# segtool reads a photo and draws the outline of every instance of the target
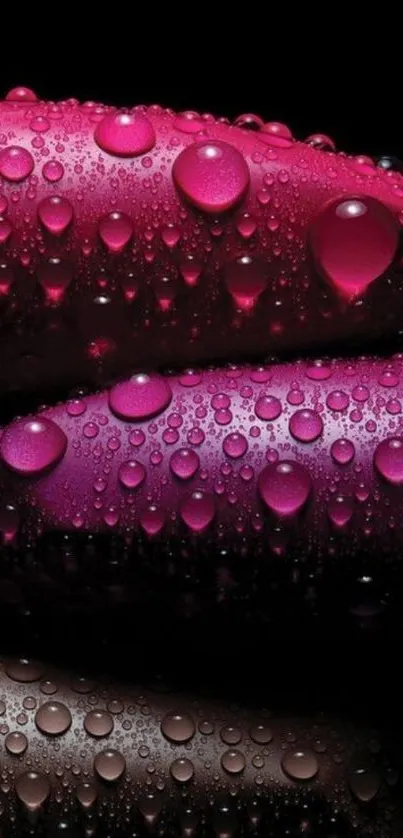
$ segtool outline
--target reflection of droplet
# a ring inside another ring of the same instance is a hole
[[[79,785],[76,790],[77,799],[83,807],[85,809],[90,808],[95,802],[97,798],[97,793],[96,789],[92,784],[88,782],[84,782]]]
[[[49,796],[50,792],[50,785],[48,779],[43,775],[34,771],[30,771],[19,776],[15,784],[15,790],[19,799],[29,810],[33,812],[39,809]]]
[[[7,661],[5,665],[5,672],[12,680],[23,683],[30,683],[38,680],[44,675],[44,669],[43,665],[37,662],[26,659],[17,659],[19,660]]]
[[[367,803],[373,800],[376,796],[380,788],[381,783],[379,775],[377,771],[369,766],[366,767],[359,767],[349,772],[349,783],[351,790],[355,796],[360,802]]]
[[[183,497],[180,506],[180,515],[183,520],[193,532],[200,532],[207,528],[211,523],[215,515],[215,503],[214,496],[210,493],[201,490],[197,490]]]
[[[122,754],[113,749],[108,749],[97,754],[94,760],[94,767],[99,777],[106,782],[117,782],[122,776],[126,767],[126,763]]]
[[[38,710],[35,716],[35,722],[38,728],[42,733],[53,736],[64,734],[68,729],[73,721],[68,707],[61,703],[56,701],[51,701],[43,704]]]
[[[295,515],[305,506],[312,491],[312,483],[310,475],[306,468],[297,462],[287,461],[281,461],[267,465],[260,474],[258,484],[260,494],[263,500],[270,510],[281,517],[285,517]]]
[[[181,744],[190,740],[195,735],[195,725],[191,716],[185,713],[177,713],[171,712],[166,714],[161,723],[161,730],[163,734],[168,740],[177,744]]]
[[[291,779],[298,780],[309,780],[315,777],[319,770],[319,766],[317,758],[313,752],[309,750],[298,750],[296,751],[290,751],[285,754],[282,760],[282,767],[284,771]]]

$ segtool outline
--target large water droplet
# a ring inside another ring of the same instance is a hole
[[[135,489],[143,483],[146,477],[146,471],[142,463],[134,460],[124,462],[120,465],[118,475],[120,481],[125,488],[130,489]]]
[[[109,395],[109,405],[112,411],[120,418],[127,420],[141,420],[161,413],[170,404],[172,393],[168,380],[157,374],[150,374],[140,373],[133,376],[128,380],[120,383],[111,388]]]
[[[13,756],[19,756],[23,754],[26,750],[28,746],[28,739],[23,733],[19,732],[10,732],[6,737],[5,742],[5,746],[8,752]]]
[[[234,458],[238,458],[243,456],[246,452],[248,448],[248,444],[247,440],[244,435],[238,432],[234,432],[226,436],[223,442],[223,450],[225,454],[229,457]]]
[[[170,459],[170,467],[175,476],[183,480],[191,479],[196,473],[200,465],[200,460],[198,454],[193,449],[181,448],[174,452]]]
[[[10,146],[0,151],[0,175],[10,182],[18,182],[24,180],[32,171],[34,167],[34,161],[32,155],[24,148],[17,146]]]
[[[365,803],[371,802],[376,796],[380,788],[381,783],[379,775],[376,770],[368,766],[354,769],[349,774],[349,784],[352,792],[359,801]]]
[[[35,475],[55,465],[64,456],[67,446],[67,437],[58,425],[48,418],[39,416],[32,419],[22,419],[15,422],[6,428],[1,438],[0,447],[0,455],[7,466],[14,471],[22,475]]]
[[[265,421],[272,421],[278,418],[282,411],[281,401],[272,395],[265,395],[258,399],[255,406],[255,412],[258,417],[259,418]]]
[[[130,217],[123,212],[114,211],[103,217],[99,224],[99,234],[104,244],[111,252],[116,253],[121,252],[129,242],[133,232],[133,226]]]
[[[403,482],[403,438],[395,437],[382,441],[377,447],[374,456],[374,464],[380,475],[389,482],[395,485],[401,485]]]
[[[210,493],[201,490],[197,490],[185,496],[180,505],[180,515],[183,520],[193,532],[201,532],[207,528],[211,523],[215,515],[215,505],[214,496]]]
[[[323,428],[323,423],[319,413],[310,409],[301,409],[292,415],[289,422],[289,428],[293,437],[299,441],[305,443],[309,443],[315,441],[322,434]]]
[[[34,812],[39,809],[50,795],[50,784],[47,778],[43,775],[33,771],[22,773],[15,782],[15,790],[18,798],[30,811]]]
[[[30,683],[38,680],[44,675],[44,668],[41,663],[23,658],[15,660],[7,661],[5,665],[5,673],[13,680],[22,683]]]
[[[169,712],[164,717],[161,724],[161,731],[165,738],[176,744],[182,744],[189,741],[194,736],[196,728],[192,717],[186,713],[181,713]]]
[[[101,710],[92,710],[85,716],[84,723],[84,728],[88,734],[96,738],[100,738],[108,736],[112,732],[114,725],[112,717],[108,712]]]
[[[396,220],[385,206],[373,198],[366,198],[361,199],[353,198],[337,202],[326,208],[314,222],[310,233],[313,252],[319,268],[346,298],[351,298],[362,293],[371,283],[385,272],[395,257],[399,240],[399,228]]]
[[[72,722],[72,718],[68,707],[61,703],[56,701],[50,701],[43,704],[36,713],[35,718],[35,723],[40,731],[47,735],[55,736],[63,734],[68,730]]]
[[[222,755],[221,759],[221,763],[222,767],[227,773],[234,774],[238,774],[242,772],[245,768],[246,763],[245,758],[242,752],[236,749],[232,749],[227,751]]]
[[[335,462],[341,465],[347,465],[354,459],[355,453],[355,446],[348,438],[339,438],[332,443],[331,450],[331,455]]]
[[[117,782],[122,776],[126,767],[126,761],[122,754],[113,749],[108,749],[97,754],[94,760],[94,767],[99,777],[106,782]]]
[[[298,750],[296,751],[290,751],[285,754],[282,760],[282,767],[285,773],[292,779],[305,781],[313,779],[319,771],[319,764],[316,756],[311,750]]]
[[[228,264],[225,269],[225,282],[228,290],[237,307],[243,311],[251,311],[254,307],[259,297],[265,289],[267,284],[267,278],[265,268],[261,260],[249,256],[243,256]]]
[[[6,101],[20,102],[24,103],[29,102],[37,102],[37,97],[35,93],[32,89],[22,86],[18,86],[13,88],[9,91],[5,97]]]
[[[129,157],[144,154],[152,149],[156,140],[155,132],[152,124],[147,117],[139,113],[112,113],[104,117],[97,125],[94,137],[96,142],[101,149],[109,154],[121,157]]]
[[[61,235],[67,228],[70,224],[73,218],[73,208],[70,202],[65,198],[53,195],[45,198],[41,201],[38,207],[38,215],[45,228],[51,233],[55,235]]]
[[[271,463],[264,468],[259,477],[258,486],[262,499],[270,510],[280,517],[287,517],[297,514],[306,504],[312,490],[312,483],[310,475],[306,468],[299,463],[285,460],[275,463]]]
[[[217,213],[230,209],[242,199],[248,189],[250,177],[248,167],[241,153],[233,146],[225,142],[215,140],[195,143],[186,147],[176,158],[173,168],[173,177],[176,184],[182,191],[190,202],[203,211]]]
[[[194,774],[194,766],[190,759],[184,758],[178,758],[172,762],[170,768],[170,772],[174,780],[180,783],[184,783],[189,782],[192,778]]]

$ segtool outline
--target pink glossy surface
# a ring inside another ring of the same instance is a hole
[[[3,505],[9,510],[4,519],[4,538],[15,536],[17,518],[23,531],[107,531],[157,538],[194,536],[224,540],[264,538],[279,555],[285,549],[292,530],[302,550],[304,545],[320,554],[335,537],[345,539],[340,549],[353,553],[368,544],[382,552],[391,544],[401,545],[400,517],[403,493],[403,357],[397,355],[388,359],[327,360],[185,372],[178,376],[137,375],[107,391],[75,399],[5,428],[0,445],[4,466],[0,470]],[[41,422],[47,431],[42,441],[29,430]],[[16,475],[12,465],[34,477]]]
[[[158,106],[117,109],[96,103],[43,102],[27,89],[17,88],[0,103],[0,357],[0,385],[5,390],[27,390],[84,383],[100,385],[135,369],[182,365],[185,345],[187,363],[231,357],[243,360],[253,353],[270,353],[362,337],[368,340],[399,331],[403,314],[403,270],[396,254],[403,208],[403,176],[377,167],[368,158],[348,156],[331,150],[332,141],[317,135],[305,143],[295,140],[289,127],[274,121],[268,123],[258,114],[243,113],[234,123],[189,111],[179,114]]]

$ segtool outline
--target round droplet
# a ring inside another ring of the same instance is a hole
[[[259,139],[274,147],[285,148],[291,147],[293,143],[293,137],[289,127],[282,123],[273,121],[264,124],[260,133],[259,134]]]
[[[42,174],[47,181],[51,183],[55,183],[59,181],[63,177],[64,173],[64,167],[60,162],[56,160],[52,160],[45,163],[42,170]]]
[[[326,208],[315,221],[311,229],[311,241],[313,253],[320,270],[337,288],[345,297],[351,298],[362,293],[370,284],[384,273],[393,261],[397,250],[399,239],[399,227],[394,217],[386,207],[375,199],[366,197],[362,199],[352,198],[337,202]]]
[[[226,436],[223,442],[223,450],[225,454],[229,457],[234,458],[239,458],[243,456],[246,452],[248,448],[248,444],[247,440],[244,435],[238,432],[234,432]]]
[[[109,405],[114,414],[125,420],[140,420],[160,414],[170,404],[172,393],[168,380],[157,374],[152,374],[139,373],[128,380],[113,386],[109,393]]]
[[[35,93],[32,89],[22,86],[18,86],[13,88],[9,91],[5,97],[5,101],[19,102],[23,103],[30,102],[37,102],[37,97]]]
[[[47,778],[43,775],[33,771],[29,771],[20,775],[16,781],[15,786],[15,790],[18,798],[29,810],[33,812],[39,809],[50,795],[50,784]]]
[[[133,232],[133,226],[130,217],[123,212],[114,211],[103,217],[99,224],[99,234],[103,242],[109,251],[115,253],[121,252],[131,239]]]
[[[243,753],[236,749],[232,749],[227,751],[222,755],[221,759],[221,763],[222,767],[227,773],[232,774],[240,774],[245,768],[246,762]]]
[[[255,406],[255,412],[258,417],[259,418],[265,421],[272,421],[278,418],[282,411],[281,401],[272,395],[267,395],[259,398]]]
[[[316,411],[309,409],[301,409],[293,414],[289,422],[289,428],[293,437],[299,441],[305,443],[309,443],[314,441],[319,438],[323,431],[323,423],[321,417]]]
[[[38,278],[50,303],[58,304],[63,298],[67,289],[71,282],[73,277],[73,271],[70,263],[57,257],[50,257],[46,262],[41,265],[38,270]]]
[[[239,743],[242,738],[242,734],[241,730],[237,727],[231,725],[227,725],[220,729],[220,734],[222,741],[226,744],[231,745],[235,745]]]
[[[185,496],[180,505],[180,515],[182,519],[193,532],[201,532],[207,528],[211,523],[215,515],[215,505],[214,496],[210,493],[201,490],[197,490]]]
[[[5,664],[5,673],[13,680],[22,683],[30,683],[38,680],[43,676],[44,668],[42,664],[37,662],[22,658],[17,660],[7,661]]]
[[[180,783],[185,783],[189,782],[192,778],[194,774],[194,766],[190,759],[184,758],[178,758],[172,762],[170,768],[170,772],[174,780]]]
[[[273,733],[271,729],[265,723],[261,723],[252,726],[249,732],[251,738],[255,743],[263,745],[269,744],[273,738]]]
[[[18,732],[11,732],[6,736],[5,741],[5,745],[6,749],[11,755],[15,756],[19,756],[25,752],[28,746],[28,740],[26,736],[22,733]]]
[[[143,483],[146,477],[146,471],[142,463],[135,460],[131,460],[123,463],[119,466],[118,476],[121,483],[126,489],[135,489]]]
[[[348,394],[341,390],[336,390],[329,393],[326,399],[326,403],[328,407],[332,410],[337,411],[343,411],[348,407],[349,403],[349,398]]]
[[[126,767],[126,761],[122,754],[113,749],[108,749],[97,754],[94,760],[94,767],[99,777],[106,782],[117,782],[122,776]]]
[[[258,484],[260,496],[268,508],[279,517],[288,517],[296,514],[306,505],[312,490],[312,483],[310,475],[306,468],[299,463],[285,460],[267,465],[260,474]]]
[[[316,756],[311,750],[298,750],[296,751],[290,751],[285,754],[282,760],[282,767],[284,771],[291,779],[296,780],[305,781],[313,779],[317,774],[319,770],[319,764]]]
[[[381,476],[390,483],[396,485],[401,485],[403,482],[403,438],[398,437],[394,437],[382,441],[377,447],[374,456],[374,465]]]
[[[241,128],[253,131],[259,131],[263,126],[263,120],[258,115],[250,113],[246,113],[240,115],[235,121],[235,126]]]
[[[130,157],[144,154],[152,149],[156,141],[156,135],[152,124],[147,117],[139,113],[113,113],[107,115],[98,123],[94,137],[96,142],[101,149],[109,154],[120,157]]]
[[[34,167],[34,161],[32,155],[25,149],[19,146],[10,146],[0,151],[0,175],[10,182],[19,182],[27,178],[31,173]]]
[[[189,480],[195,475],[200,465],[200,459],[197,453],[193,449],[181,448],[174,452],[170,459],[170,468],[175,476],[183,480]]]
[[[254,307],[259,297],[265,289],[267,284],[267,279],[265,266],[261,260],[248,256],[243,256],[226,265],[224,277],[226,286],[237,307],[243,311],[251,311]]]
[[[336,494],[330,500],[328,506],[328,514],[331,521],[336,528],[341,529],[347,525],[353,516],[354,508],[354,503],[352,498],[341,494]]]
[[[192,111],[187,111],[178,115],[175,119],[173,125],[174,129],[178,130],[184,133],[190,134],[194,134],[205,129],[206,126],[204,121],[200,118],[198,114]]]
[[[38,207],[38,215],[41,222],[46,229],[51,233],[55,235],[62,235],[70,224],[73,218],[73,208],[70,202],[65,198],[53,195],[45,198],[41,201]]]
[[[38,710],[35,716],[35,724],[42,733],[52,736],[57,736],[65,733],[69,728],[72,722],[72,718],[69,709],[62,703],[55,701],[50,701],[43,704]]]
[[[328,135],[317,133],[318,134],[313,134],[307,137],[305,141],[308,144],[317,149],[328,151],[334,151],[336,146],[333,140]]]
[[[353,443],[349,440],[345,438],[341,438],[336,440],[332,443],[331,450],[331,455],[335,462],[341,465],[346,465],[350,463],[354,458],[355,454],[355,447]]]
[[[235,147],[225,142],[215,140],[195,143],[188,146],[177,156],[173,168],[173,177],[177,187],[181,189],[188,200],[197,207],[205,212],[219,213],[229,209],[238,204],[245,194],[249,186],[250,176],[248,167],[242,155]]]
[[[191,716],[186,713],[180,713],[170,712],[164,716],[161,725],[161,731],[165,738],[176,744],[182,744],[191,740],[195,733],[195,725]]]
[[[349,784],[352,792],[359,801],[365,803],[371,802],[377,796],[381,783],[380,776],[376,770],[370,767],[360,767],[349,772]]]
[[[32,419],[24,419],[18,420],[6,428],[0,442],[0,455],[4,463],[12,470],[23,476],[36,475],[56,465],[64,455],[67,447],[67,437],[58,425],[42,415]]]
[[[85,716],[84,723],[84,727],[87,733],[92,736],[98,738],[106,737],[112,732],[114,725],[112,717],[108,712],[101,710],[92,710]]]

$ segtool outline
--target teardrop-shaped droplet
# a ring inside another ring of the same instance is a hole
[[[50,303],[57,304],[61,302],[73,277],[73,272],[71,264],[67,261],[63,260],[58,257],[51,257],[40,266],[38,272],[38,278],[44,290],[47,299]]]
[[[197,490],[185,496],[180,505],[180,515],[182,519],[187,525],[192,532],[201,532],[207,528],[213,520],[215,515],[215,503],[214,496],[210,493],[201,490]]]
[[[29,811],[34,812],[40,808],[50,795],[50,784],[48,780],[44,775],[34,771],[30,771],[22,774],[17,778],[15,785],[15,790],[18,798],[26,807]]]
[[[259,491],[262,499],[269,509],[279,517],[286,517],[295,515],[306,505],[312,490],[312,481],[309,473],[306,468],[297,462],[284,460],[267,465],[260,474],[258,483]]]
[[[227,265],[225,269],[225,282],[228,290],[237,307],[243,311],[251,311],[254,307],[259,297],[265,289],[267,284],[267,279],[265,267],[260,260],[250,256],[243,256]]]
[[[103,217],[99,224],[99,234],[103,242],[109,251],[113,253],[121,252],[126,246],[132,237],[133,231],[133,226],[130,217],[124,213],[118,211],[114,211]]]
[[[61,235],[69,226],[73,218],[73,208],[70,202],[65,198],[54,195],[42,199],[38,207],[38,216],[44,227],[51,233],[55,235]]]

